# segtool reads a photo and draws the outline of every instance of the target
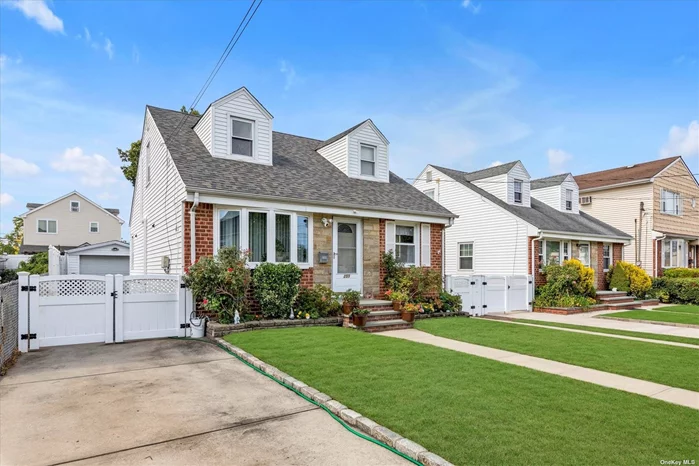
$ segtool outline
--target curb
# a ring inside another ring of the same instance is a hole
[[[357,412],[350,409],[338,401],[281,371],[275,367],[265,363],[252,355],[220,338],[215,338],[216,343],[226,348],[232,353],[250,365],[257,368],[287,388],[297,391],[340,419],[346,425],[356,429],[384,445],[401,453],[426,466],[455,466],[449,462],[418,444],[394,432]]]
[[[607,317],[604,315],[600,315],[596,316],[592,318],[596,318],[626,322],[642,323],[651,324],[661,325],[684,328],[688,328],[699,329],[699,325],[691,324],[668,322],[646,320],[629,318],[613,317]]]

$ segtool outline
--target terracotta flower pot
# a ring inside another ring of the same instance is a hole
[[[401,311],[403,306],[401,302],[397,301],[393,301],[392,303],[394,312],[395,311]]]
[[[364,327],[366,323],[367,318],[367,314],[361,315],[357,314],[353,314],[353,324],[358,327]]]
[[[352,309],[350,303],[344,302],[343,303],[342,308],[343,312],[345,315],[349,315],[351,313]]]
[[[413,312],[402,311],[401,314],[402,321],[403,320],[407,322],[413,322],[415,317],[415,313]]]

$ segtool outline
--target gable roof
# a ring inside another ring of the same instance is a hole
[[[111,240],[108,241],[92,244],[87,243],[71,249],[65,252],[69,255],[99,248],[106,246],[110,246],[126,248],[127,251],[130,250],[130,244],[119,240]]]
[[[460,179],[456,181],[470,182],[506,174],[516,165],[521,162],[519,160],[472,172],[466,172],[433,165],[429,165],[448,174],[447,171],[452,172]]]
[[[561,185],[571,174],[569,173],[562,174],[546,177],[537,179],[530,181],[530,187],[532,190],[546,188],[548,187]]]
[[[320,149],[337,141],[343,138],[356,130],[368,122],[372,127],[383,140],[388,144],[388,140],[387,139],[376,126],[371,119],[367,119],[340,133],[326,140],[319,144],[316,150]]]
[[[654,176],[682,157],[676,156],[663,159],[600,171],[574,176],[580,190],[610,186],[627,183],[648,181]]]
[[[26,207],[30,209],[19,216],[24,217],[30,213],[33,213],[43,208],[58,202],[71,196],[76,195],[99,209],[103,211],[110,216],[114,217],[121,224],[125,223],[122,219],[118,217],[119,209],[107,209],[94,202],[85,196],[80,193],[76,191],[72,191],[58,198],[43,204],[35,203],[27,203]]]
[[[224,100],[232,97],[238,94],[243,93],[247,95],[258,108],[261,112],[265,114],[269,119],[273,119],[274,117],[248,89],[244,86],[239,88],[217,99],[213,102],[209,104],[204,112],[201,112],[201,117],[214,105]]]
[[[509,204],[492,194],[469,181],[469,173],[456,170],[431,166],[437,169],[469,189],[487,199],[494,204],[542,231],[601,236],[610,238],[631,239],[629,235],[583,212],[576,214],[561,212],[536,199],[531,196],[531,207]]]
[[[324,141],[273,131],[273,166],[213,157],[208,151],[192,128],[200,120],[198,116],[184,114],[178,111],[148,106],[148,110],[161,134],[172,134],[183,116],[186,120],[179,131],[168,142],[168,149],[179,173],[188,190],[232,196],[252,197],[283,201],[299,201],[318,205],[335,206],[429,215],[448,218],[455,217],[452,213],[391,172],[388,183],[363,180],[349,177],[322,156],[316,150]]]

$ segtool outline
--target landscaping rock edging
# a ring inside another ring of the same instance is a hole
[[[456,312],[444,312],[422,313],[416,313],[415,320],[425,319],[430,318],[455,317],[470,317],[470,313],[463,311],[458,311]]]
[[[314,319],[287,319],[265,320],[258,320],[246,322],[238,324],[222,324],[215,322],[207,322],[206,335],[209,338],[215,338],[227,335],[227,334],[253,330],[258,329],[281,328],[307,327],[314,326],[342,326],[342,317],[338,316],[336,317],[330,317]]]
[[[265,363],[252,355],[220,338],[215,338],[216,342],[229,350],[244,361],[252,365],[284,385],[299,391],[308,398],[325,407],[344,422],[365,434],[393,448],[426,466],[455,466],[449,462],[418,444],[405,438],[359,413],[348,408],[340,402],[281,371],[275,367]]]

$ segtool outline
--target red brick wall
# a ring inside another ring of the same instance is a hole
[[[385,231],[385,227],[386,219],[379,219],[379,249],[378,253],[381,257],[385,249],[386,244]],[[383,299],[387,290],[384,283],[385,277],[385,269],[381,264],[379,272],[379,295],[376,299]]]
[[[534,241],[534,250],[532,253],[532,241],[538,237],[533,236],[528,238],[527,248],[528,250],[528,265],[527,274],[531,274],[532,267],[532,263],[535,262],[535,273],[534,277],[535,281],[535,286],[539,286],[546,283],[546,279],[544,275],[539,272],[538,256],[540,252],[541,248],[541,241]]]
[[[204,256],[213,256],[213,204],[200,203],[197,208],[195,222],[195,237],[196,241],[195,248],[196,260]],[[189,212],[192,206],[192,202],[184,202],[184,265],[187,266],[191,265],[190,250],[191,243],[190,226],[190,216]]]
[[[313,268],[311,267],[312,268],[303,269],[302,272],[301,283],[301,287],[306,288],[312,288],[314,285],[314,277]]]

